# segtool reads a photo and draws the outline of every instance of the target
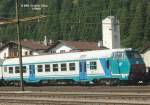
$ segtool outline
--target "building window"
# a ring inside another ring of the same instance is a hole
[[[15,67],[15,73],[20,73],[19,70],[19,66]]]
[[[38,72],[42,72],[43,70],[43,66],[41,65],[37,65],[37,70]]]
[[[12,57],[12,53],[10,52],[9,51],[8,57]]]
[[[67,67],[65,63],[61,64],[61,71],[67,71]]]
[[[91,63],[90,61],[90,70],[96,70],[97,69],[97,65],[96,61],[92,61]]]
[[[22,67],[23,73],[26,73],[26,66],[24,66]]]
[[[9,67],[9,74],[13,74],[13,67]]]
[[[69,63],[69,69],[70,71],[74,71],[75,69],[75,63]]]
[[[26,52],[25,50],[25,56],[29,55],[28,54],[27,50]]]
[[[4,53],[4,58],[6,58],[6,53]]]
[[[33,52],[31,51],[30,50],[29,55],[33,55]]]
[[[56,53],[56,51],[51,51],[51,53]]]
[[[7,67],[4,67],[4,72],[7,72]]]
[[[46,64],[45,67],[45,72],[50,72],[50,65]]]
[[[53,64],[53,71],[58,71],[58,64]]]
[[[16,50],[13,54],[13,57],[17,57],[18,55],[17,51]]]
[[[60,53],[65,53],[65,50],[60,50]]]

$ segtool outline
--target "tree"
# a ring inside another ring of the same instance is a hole
[[[145,44],[150,43],[150,12],[149,14],[150,10],[150,1],[147,6],[146,13],[146,20],[145,24],[146,22],[144,29],[145,30],[144,33],[143,45],[145,46]]]
[[[129,30],[129,34],[128,41],[126,44],[128,45],[128,47],[132,46],[130,47],[138,49],[140,50],[142,46],[143,43],[140,42],[143,40],[144,32],[143,27],[144,29],[144,14],[146,14],[142,11],[146,11],[143,9],[145,9],[144,7],[144,3],[145,2],[141,1],[139,2],[138,3],[138,4],[136,8],[134,19],[132,20],[131,25]]]

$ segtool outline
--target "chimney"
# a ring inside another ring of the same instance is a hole
[[[1,43],[0,41],[0,47],[4,46],[3,45],[2,41]]]
[[[28,39],[23,39],[23,41],[28,41]]]
[[[51,38],[49,41],[49,44],[52,44],[53,42]]]
[[[102,47],[103,46],[103,42],[102,41],[98,41],[97,45],[98,47]]]
[[[43,42],[46,47],[48,44],[47,40],[47,36],[44,36],[44,41]]]

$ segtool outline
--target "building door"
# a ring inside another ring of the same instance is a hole
[[[35,79],[35,65],[29,65],[29,79],[30,81],[34,81]]]
[[[79,76],[80,74],[79,79],[82,80],[86,80],[87,78],[86,65],[86,61],[80,61],[79,64],[80,71]]]

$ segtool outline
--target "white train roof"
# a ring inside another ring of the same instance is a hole
[[[112,49],[110,50],[97,50],[93,51],[77,52],[66,53],[54,54],[44,55],[32,56],[22,57],[22,63],[25,64],[39,63],[46,62],[51,62],[64,61],[79,60],[92,59],[103,58],[110,57],[112,52],[128,50],[130,49]],[[6,65],[19,64],[19,58],[9,58],[11,59],[6,59],[3,63],[3,65]]]

